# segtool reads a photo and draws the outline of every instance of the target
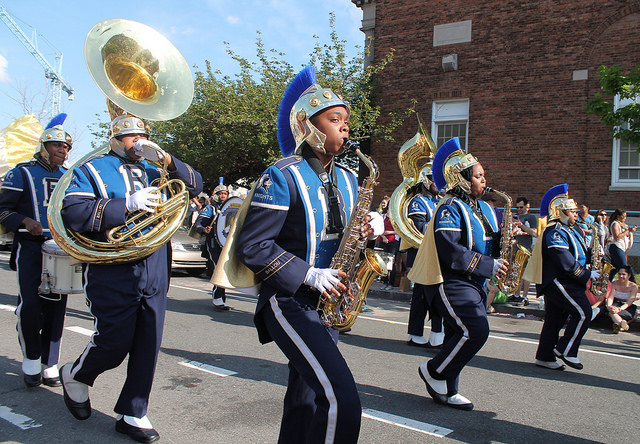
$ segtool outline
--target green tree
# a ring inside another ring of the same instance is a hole
[[[603,124],[612,127],[611,136],[640,147],[640,104],[637,100],[640,96],[640,65],[636,66],[628,75],[624,75],[624,69],[616,64],[610,67],[602,65],[598,70],[602,93],[596,93],[593,99],[589,100],[585,108],[588,114],[594,114],[600,117]],[[613,97],[617,96],[621,99],[632,99],[631,103],[614,110]],[[607,98],[603,98],[603,93]]]
[[[257,62],[252,62],[232,50],[226,42],[227,52],[240,66],[240,73],[232,77],[213,70],[206,60],[204,72],[196,70],[194,99],[188,111],[179,117],[169,121],[152,123],[153,138],[164,148],[195,167],[203,174],[205,190],[209,190],[218,183],[218,177],[225,176],[225,182],[246,186],[252,183],[268,165],[281,156],[276,135],[276,126],[278,107],[283,91],[299,70],[289,64],[284,53],[273,50],[266,50],[258,32],[257,45]],[[375,103],[376,95],[375,75],[392,61],[392,51],[376,64],[364,67],[364,53],[361,49],[356,57],[348,58],[345,52],[346,41],[339,38],[335,28],[335,15],[331,13],[329,22],[331,30],[329,43],[321,44],[319,36],[314,36],[316,43],[308,62],[316,67],[319,84],[330,88],[350,101],[352,112],[350,119],[352,139],[380,138],[391,139],[391,133],[413,109],[396,110],[382,117],[380,107]],[[357,161],[352,159],[347,162],[353,167],[357,167]]]

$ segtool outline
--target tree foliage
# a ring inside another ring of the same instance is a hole
[[[227,42],[227,52],[239,65],[241,71],[235,76],[224,75],[218,70],[213,70],[208,60],[203,71],[196,70],[194,99],[188,111],[179,117],[169,121],[152,123],[152,138],[164,148],[195,167],[202,173],[205,183],[205,190],[209,190],[218,183],[218,177],[225,176],[225,182],[247,186],[257,178],[266,167],[281,156],[276,135],[276,125],[279,102],[285,88],[302,67],[297,69],[287,62],[285,53],[265,49],[259,33],[256,42],[257,62],[252,62],[233,51]],[[339,38],[335,28],[335,15],[331,13],[329,21],[331,31],[329,43],[322,44],[318,35],[308,63],[316,67],[318,83],[333,90],[350,102],[352,109],[350,121],[352,139],[379,138],[390,139],[391,132],[400,125],[412,109],[397,110],[385,116],[381,115],[380,107],[376,103],[376,88],[375,75],[392,61],[392,52],[376,64],[364,67],[364,53],[361,49],[356,57],[349,58],[345,51],[346,41]],[[352,159],[348,163],[355,168],[358,162]]]
[[[596,93],[593,99],[589,100],[586,106],[587,113],[599,116],[604,125],[613,127],[611,134],[612,138],[618,138],[640,147],[640,105],[639,101],[640,95],[640,65],[634,67],[628,75],[624,75],[624,69],[617,65],[607,67],[603,65],[598,70],[602,93]],[[613,97],[618,96],[622,100],[632,99],[632,102],[622,107],[614,109]]]

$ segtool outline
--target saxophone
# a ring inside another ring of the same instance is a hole
[[[387,270],[384,262],[377,253],[370,249],[365,249],[367,239],[362,237],[360,229],[364,218],[369,212],[373,196],[373,188],[377,184],[378,168],[372,159],[361,152],[356,142],[348,140],[345,145],[352,150],[369,169],[370,173],[361,186],[347,226],[344,231],[342,239],[338,249],[332,260],[330,268],[345,272],[347,276],[340,280],[348,288],[340,293],[339,297],[329,291],[328,297],[322,294],[319,299],[317,308],[320,312],[321,322],[340,331],[348,330],[355,322],[370,286],[377,275],[383,275]],[[364,250],[364,259],[360,260],[360,253]]]
[[[609,274],[615,267],[604,259],[603,261],[603,255],[600,249],[598,230],[594,224],[586,223],[592,230],[592,240],[590,246],[592,250],[591,257],[591,271],[599,270],[601,272],[601,276],[597,279],[592,279],[589,291],[598,298],[606,295],[608,291],[609,281]]]
[[[532,253],[526,248],[516,243],[513,234],[513,226],[511,206],[513,201],[508,194],[486,186],[485,191],[496,193],[506,201],[505,208],[503,215],[503,227],[501,232],[500,251],[500,258],[508,261],[509,265],[506,275],[497,276],[498,286],[499,290],[509,296],[514,294],[519,290],[522,277],[528,260]]]

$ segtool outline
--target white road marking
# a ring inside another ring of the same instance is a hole
[[[73,332],[81,334],[86,336],[90,336],[94,334],[96,332],[95,331],[81,327],[77,326],[72,326],[68,327],[65,327],[65,329]]]
[[[395,415],[371,409],[363,409],[362,414],[363,417],[415,431],[437,437],[444,437],[453,432],[453,430],[423,422],[418,421]]]
[[[18,427],[23,430],[28,430],[26,429],[41,427],[43,424],[36,423],[34,419],[18,413],[13,412],[11,408],[4,406],[0,405],[0,418],[1,418]]]
[[[187,362],[180,362],[177,364],[187,367],[195,369],[216,375],[222,377],[230,376],[237,374],[237,372],[217,367],[207,364],[195,361],[189,361]]]
[[[13,312],[15,311],[17,307],[15,306],[8,305],[2,304],[0,304],[0,310],[8,311]]]

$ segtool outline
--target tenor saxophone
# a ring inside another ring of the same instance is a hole
[[[515,294],[519,289],[521,280],[528,260],[532,253],[525,247],[516,243],[512,233],[513,229],[512,213],[511,209],[512,201],[511,197],[506,193],[487,187],[485,187],[486,192],[493,192],[497,194],[505,200],[505,209],[503,213],[503,227],[501,232],[500,251],[500,258],[508,261],[509,265],[506,274],[497,276],[498,287],[500,291],[504,293],[508,296]]]
[[[330,268],[337,269],[346,273],[346,277],[341,278],[341,282],[345,285],[346,289],[337,296],[330,291],[326,297],[323,293],[319,299],[317,308],[320,312],[321,322],[325,325],[340,331],[348,330],[355,322],[370,286],[377,275],[383,275],[386,271],[386,265],[379,255],[370,249],[365,249],[367,239],[361,235],[361,228],[364,217],[368,214],[373,196],[373,189],[377,183],[378,169],[374,161],[368,156],[361,152],[356,142],[348,140],[346,144],[361,160],[369,169],[370,173],[361,186],[347,226],[344,230],[343,236],[338,249],[332,260]],[[360,261],[360,255],[364,248],[364,258]]]
[[[609,274],[615,267],[603,258],[603,255],[600,249],[598,230],[594,224],[586,223],[592,230],[591,253],[591,271],[599,270],[601,274],[599,278],[591,280],[591,285],[589,290],[594,296],[599,297],[605,296],[608,291],[609,281]]]

